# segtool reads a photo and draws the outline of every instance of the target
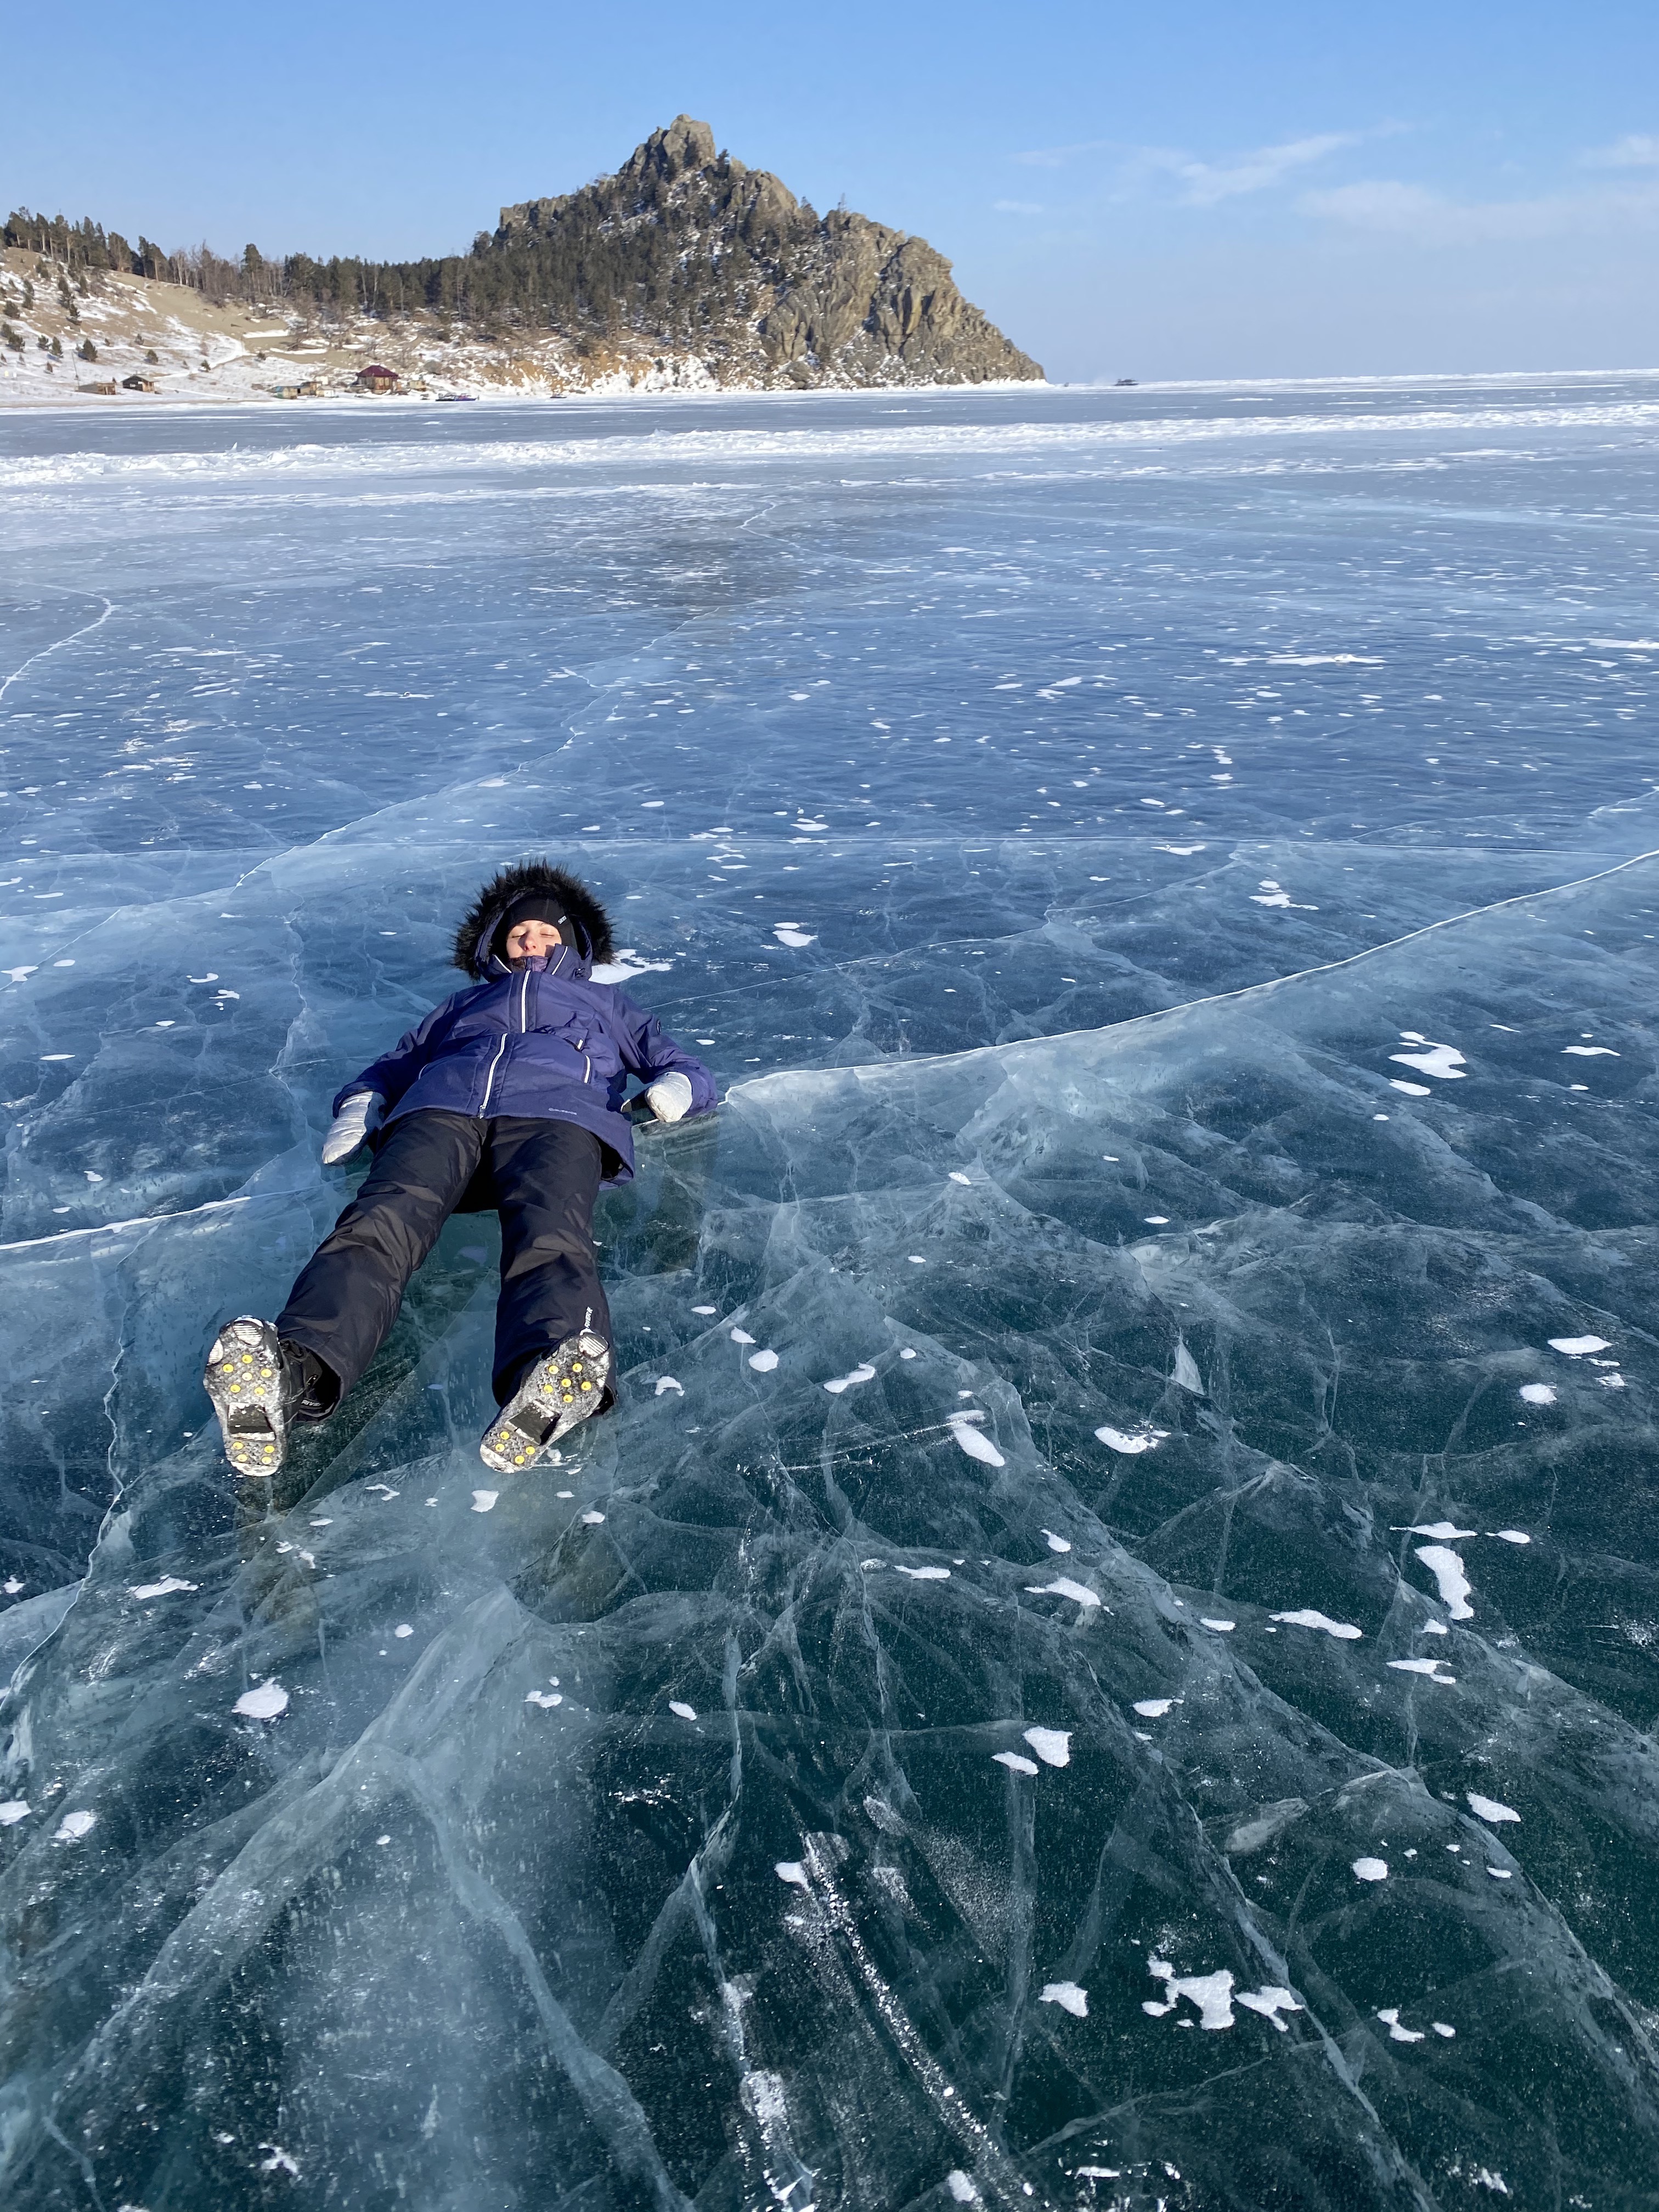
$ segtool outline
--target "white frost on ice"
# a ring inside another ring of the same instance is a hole
[[[1390,1079],[1390,1086],[1407,1096],[1417,1097],[1425,1097],[1433,1095],[1429,1087],[1400,1079]]]
[[[1178,1700],[1170,1698],[1147,1699],[1135,1702],[1132,1709],[1144,1718],[1158,1718],[1164,1717]]]
[[[1067,1553],[1073,1548],[1071,1541],[1044,1528],[1041,1532],[1044,1536],[1051,1551],[1057,1553]]]
[[[169,1575],[155,1583],[131,1587],[130,1594],[139,1601],[148,1601],[176,1593],[195,1591],[198,1587],[196,1583]]]
[[[1575,1337],[1559,1337],[1548,1340],[1550,1347],[1568,1357],[1576,1358],[1600,1352],[1608,1348],[1609,1341],[1594,1334]]]
[[[26,1800],[14,1799],[0,1802],[0,1827],[13,1826],[29,1815],[30,1808]]]
[[[684,1386],[673,1376],[665,1375],[659,1377],[655,1384],[653,1395],[659,1397],[672,1391],[684,1396]]]
[[[1389,2027],[1390,2039],[1398,2042],[1409,2044],[1425,2040],[1425,2032],[1410,2030],[1401,2026],[1398,2008],[1392,2007],[1377,2010],[1376,2017]]]
[[[963,2204],[974,2203],[980,2201],[979,2194],[969,2176],[962,2169],[951,2169],[946,2177],[946,2186],[954,2202]]]
[[[805,1889],[811,1887],[803,1863],[797,1862],[777,1862],[775,1866],[775,1871],[780,1880],[787,1884]]]
[[[1194,1395],[1205,1395],[1204,1386],[1197,1365],[1183,1340],[1177,1340],[1172,1378],[1176,1386]]]
[[[1553,1387],[1546,1383],[1534,1382],[1521,1386],[1519,1395],[1523,1401],[1532,1405],[1548,1406],[1557,1402],[1557,1394]]]
[[[921,1581],[940,1581],[951,1578],[951,1569],[935,1565],[911,1567],[896,1564],[896,1571],[910,1578]]]
[[[97,1814],[90,1810],[77,1810],[64,1814],[55,1832],[53,1840],[58,1842],[73,1842],[83,1838],[95,1825]]]
[[[669,1710],[679,1717],[690,1721],[695,1721],[698,1717],[696,1709],[687,1703],[680,1700],[670,1700]]]
[[[1564,1055],[1583,1057],[1611,1056],[1615,1057],[1622,1056],[1613,1048],[1601,1046],[1577,1044],[1563,1048]]]
[[[556,1708],[563,1703],[562,1694],[556,1692],[544,1692],[538,1690],[531,1690],[526,1695],[525,1702],[532,1704],[544,1710]]]
[[[1117,1453],[1127,1455],[1137,1455],[1157,1448],[1158,1444],[1167,1437],[1168,1431],[1154,1429],[1126,1432],[1107,1424],[1095,1429],[1095,1437]]]
[[[1036,1763],[1016,1753],[1005,1751],[992,1754],[994,1759],[1014,1772],[1034,1777],[1039,1771]]]
[[[775,1350],[765,1347],[750,1355],[748,1364],[753,1370],[763,1373],[775,1370],[779,1363],[779,1356]]]
[[[496,1491],[483,1489],[474,1489],[471,1494],[472,1501],[471,1510],[475,1513],[489,1513],[497,1503],[500,1493]]]
[[[1379,1882],[1387,1880],[1389,1869],[1386,1860],[1372,1856],[1362,1856],[1352,1862],[1352,1872],[1358,1880],[1369,1883]]]
[[[1456,1677],[1437,1671],[1443,1663],[1436,1657],[1397,1659],[1385,1663],[1393,1670],[1420,1674],[1443,1686],[1455,1686]]]
[[[1454,1540],[1472,1536],[1479,1533],[1475,1529],[1460,1528],[1449,1522],[1442,1521],[1427,1524],[1413,1524],[1402,1529],[1397,1527],[1391,1532],[1416,1534],[1443,1540]]]
[[[1200,1616],[1200,1626],[1209,1630],[1221,1633],[1228,1633],[1235,1631],[1237,1624],[1233,1620]]]
[[[1528,1545],[1532,1540],[1531,1536],[1525,1532],[1515,1529],[1502,1529],[1488,1533],[1493,1539],[1518,1546]]]

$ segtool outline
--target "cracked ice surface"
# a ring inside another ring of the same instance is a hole
[[[1651,1406],[1656,1182],[1650,1010],[1659,882],[1653,830],[1640,548],[1656,386],[1575,382],[1264,400],[1053,393],[305,416],[158,416],[7,425],[3,1064],[9,1122],[0,1286],[8,1474],[0,1508],[0,2183],[7,2206],[700,2206],[1073,2203],[1103,2175],[1122,2205],[1415,2207],[1493,2175],[1516,2203],[1638,2203],[1659,2154]],[[301,1439],[271,1499],[231,1497],[196,1381],[215,1320],[274,1302],[352,1182],[314,1159],[335,1085],[442,991],[453,915],[485,867],[532,846],[562,852],[613,902],[636,992],[710,1060],[730,1097],[718,1121],[644,1135],[640,1181],[601,1209],[624,1401],[539,1477],[478,1489],[496,1243],[487,1217],[453,1223],[340,1419]],[[1595,614],[1554,596],[1574,519]],[[1472,908],[1490,908],[1346,967],[1328,963]]]

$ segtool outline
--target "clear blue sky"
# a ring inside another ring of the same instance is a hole
[[[464,247],[503,202],[568,189],[618,163],[648,131],[683,110],[710,122],[720,143],[824,209],[838,201],[928,238],[954,260],[963,289],[1059,378],[1232,376],[1659,365],[1659,6],[1655,0],[1392,0],[1383,7],[1291,0],[1034,0],[722,10],[647,0],[600,8],[504,0],[489,9],[423,0],[356,8],[300,0],[253,10],[179,0],[160,9],[82,0],[33,58],[19,31],[0,154],[0,197],[179,243],[394,256]]]

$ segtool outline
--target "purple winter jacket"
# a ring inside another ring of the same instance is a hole
[[[576,946],[565,945],[517,969],[492,955],[485,963],[485,980],[453,994],[338,1091],[332,1110],[359,1091],[377,1091],[386,1102],[386,1121],[418,1110],[438,1109],[483,1118],[507,1115],[568,1121],[592,1132],[614,1157],[606,1181],[618,1183],[632,1179],[634,1165],[632,1130],[622,1109],[630,1074],[645,1085],[673,1071],[686,1075],[693,1089],[690,1116],[708,1112],[717,1103],[714,1082],[708,1069],[616,987],[591,980],[591,963]]]

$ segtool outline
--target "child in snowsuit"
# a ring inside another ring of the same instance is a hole
[[[502,1474],[533,1464],[579,1421],[612,1405],[611,1322],[594,1252],[591,1216],[600,1184],[632,1179],[632,1132],[622,1108],[629,1075],[639,1079],[655,1116],[666,1122],[711,1110],[717,1101],[710,1073],[617,988],[592,981],[591,969],[611,957],[611,928],[597,899],[568,872],[538,861],[502,870],[482,891],[457,932],[453,963],[477,980],[447,1000],[338,1092],[321,1159],[332,1165],[368,1142],[374,1162],[357,1194],[297,1279],[276,1322],[244,1316],[220,1329],[204,1376],[231,1463],[240,1474],[269,1476],[281,1465],[293,1423],[325,1419],[362,1373],[396,1321],[404,1291],[453,1211],[497,1210],[503,1235],[493,1381],[499,1411],[479,1445],[485,1463]]]

